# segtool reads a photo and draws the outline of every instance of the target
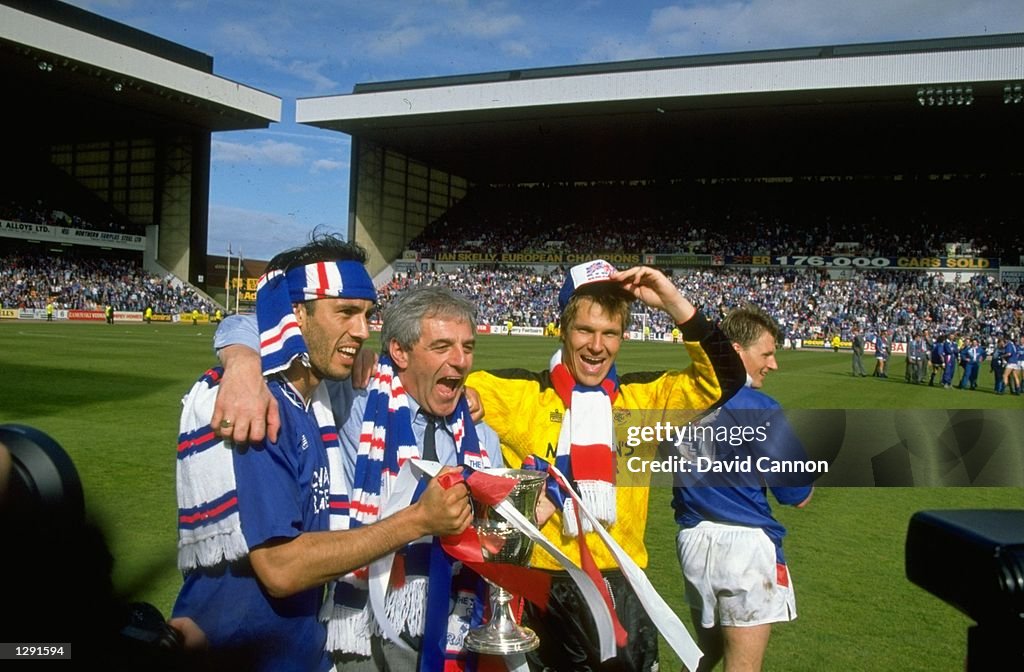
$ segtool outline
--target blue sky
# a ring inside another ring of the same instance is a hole
[[[473,2],[466,0],[73,0],[69,3],[214,56],[215,74],[282,97],[283,121],[265,130],[214,134],[212,150],[209,253],[225,254],[229,245],[249,258],[267,259],[279,250],[299,244],[316,225],[344,233],[347,220],[350,136],[294,124],[295,98],[350,93],[355,83],[664,56],[971,35],[1024,32],[1024,4],[1019,0],[706,0],[648,2],[619,0]]]

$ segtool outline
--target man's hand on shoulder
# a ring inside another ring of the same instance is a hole
[[[474,388],[466,386],[463,392],[466,398],[469,412],[473,422],[478,423],[482,422],[485,412],[479,393]]]
[[[353,389],[359,390],[368,388],[378,361],[378,355],[366,347],[362,347],[356,355],[355,362],[352,370],[351,381]]]
[[[224,367],[224,373],[218,387],[218,392],[211,424],[214,431],[224,439],[240,444],[261,442],[265,437],[277,442],[280,426],[279,411],[276,401],[270,393],[262,374],[260,356],[251,349],[242,345],[232,345],[221,349],[218,354]]]

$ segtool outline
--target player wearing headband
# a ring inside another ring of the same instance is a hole
[[[471,516],[466,487],[459,485],[446,490],[432,480],[416,503],[372,524],[348,530],[350,508],[337,431],[323,381],[349,378],[358,351],[368,336],[368,316],[377,298],[360,247],[330,236],[319,236],[306,246],[277,255],[256,290],[262,369],[280,414],[281,426],[276,442],[267,439],[242,449],[228,445],[210,429],[221,371],[209,370],[185,398],[178,447],[179,567],[186,575],[173,612],[178,623],[194,623],[205,635],[214,664],[229,669],[274,670],[329,670],[333,662],[325,649],[327,629],[319,619],[325,584],[423,536],[457,534],[468,526]],[[229,430],[230,418],[219,423]]]

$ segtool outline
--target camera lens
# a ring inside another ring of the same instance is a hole
[[[11,472],[8,484],[8,490],[3,507],[10,516],[57,516],[68,525],[76,525],[84,521],[84,499],[82,485],[77,471],[69,455],[48,435],[31,427],[15,424],[0,425],[0,443],[7,447],[11,457]]]

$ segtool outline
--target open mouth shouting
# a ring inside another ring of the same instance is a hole
[[[464,382],[464,378],[460,376],[447,376],[438,379],[435,385],[435,393],[436,397],[444,406],[448,413],[452,411],[462,392]]]
[[[581,353],[579,356],[581,373],[590,376],[597,376],[604,377],[603,369],[607,358],[602,356],[597,356]]]

